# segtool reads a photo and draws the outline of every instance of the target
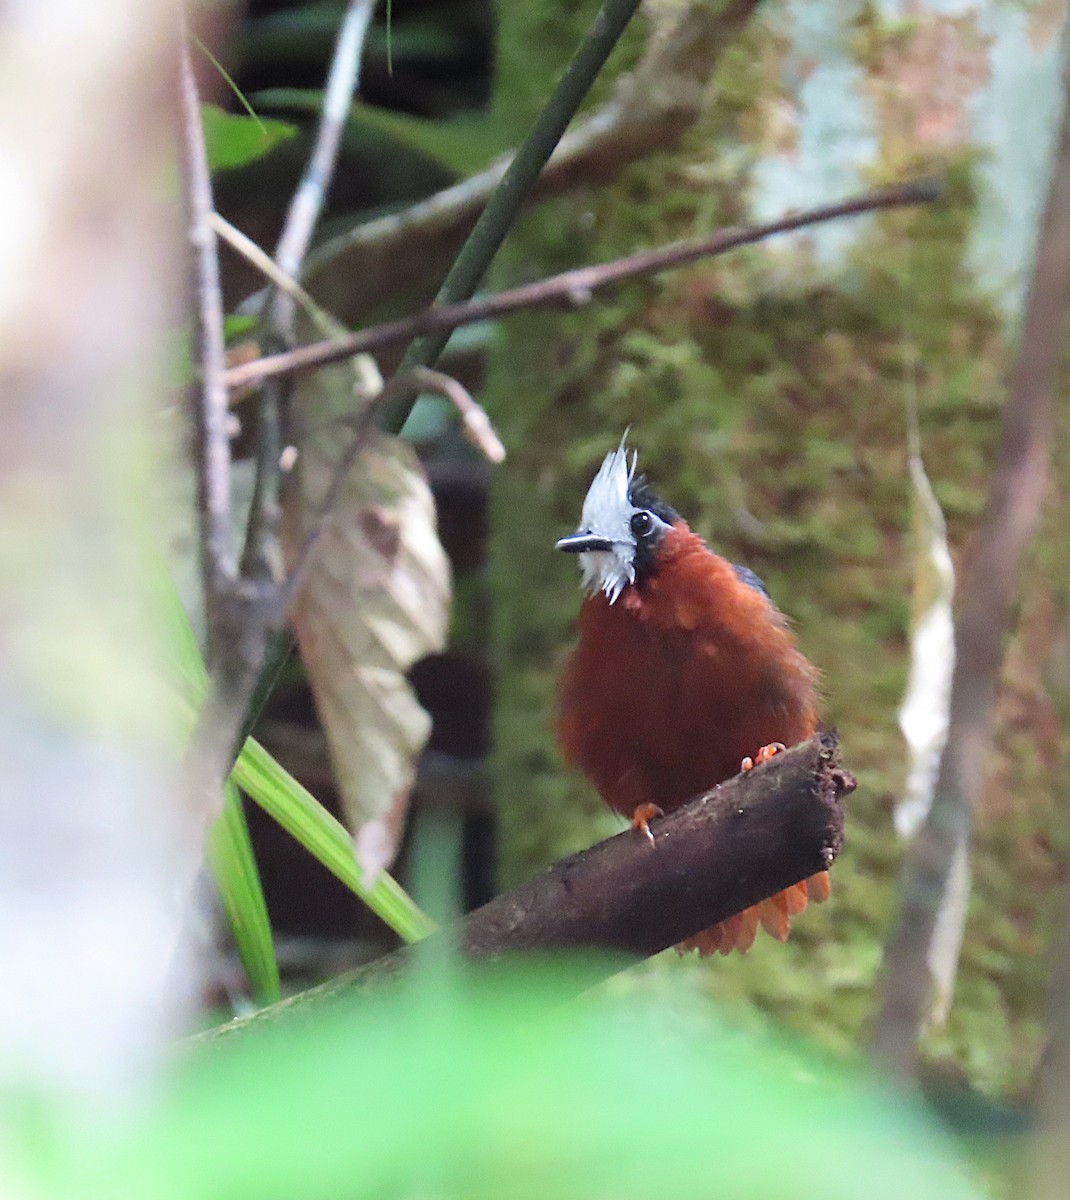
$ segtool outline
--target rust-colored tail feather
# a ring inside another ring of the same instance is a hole
[[[831,884],[829,872],[825,870],[813,875],[806,881],[809,891],[809,897],[816,903],[822,903],[828,899],[831,893]]]
[[[677,948],[681,954],[695,949],[703,958],[718,952],[724,956],[735,950],[745,953],[753,944],[760,924],[770,936],[783,943],[789,937],[791,917],[805,910],[809,902],[822,903],[829,897],[831,890],[829,872],[822,871],[805,880],[685,940]]]

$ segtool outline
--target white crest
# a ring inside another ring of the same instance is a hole
[[[637,456],[633,451],[630,466],[625,442],[627,430],[618,448],[608,453],[589,487],[583,506],[580,526],[577,535],[585,535],[605,541],[605,548],[583,550],[579,555],[584,587],[592,594],[603,591],[611,603],[615,602],[626,585],[635,582],[636,574],[634,561],[637,542],[630,526],[631,518],[638,510],[629,500],[629,488],[636,470]]]
[[[630,517],[636,510],[629,500],[628,493],[637,463],[637,454],[633,452],[630,468],[625,443],[623,438],[619,448],[608,453],[589,487],[582,509],[581,524],[584,531],[614,539],[620,534],[634,546],[634,541],[629,528]]]

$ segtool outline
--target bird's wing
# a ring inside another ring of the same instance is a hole
[[[769,593],[762,580],[755,572],[744,566],[736,564],[732,564],[735,572],[740,581],[769,598]]]

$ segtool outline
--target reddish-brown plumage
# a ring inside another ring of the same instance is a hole
[[[566,760],[588,776],[607,804],[629,818],[641,804],[653,804],[667,812],[739,772],[743,758],[776,741],[790,746],[810,736],[817,726],[816,670],[800,652],[785,618],[761,591],[740,579],[734,567],[709,548],[679,519],[659,542],[655,568],[624,589],[614,604],[601,591],[583,600],[579,642],[568,664],[561,687],[558,738]],[[804,884],[692,940],[703,952],[749,947],[759,922],[781,940],[786,936],[788,917],[806,904],[807,890]]]

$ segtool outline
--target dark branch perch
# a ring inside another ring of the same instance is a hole
[[[314,1005],[395,976],[419,953],[445,937],[455,940],[471,960],[492,960],[515,950],[592,949],[610,952],[594,957],[583,982],[590,984],[629,961],[648,957],[831,865],[843,844],[844,798],[856,787],[854,778],[838,766],[836,735],[822,733],[745,775],[738,776],[652,824],[655,847],[630,829],[560,862],[520,887],[501,896],[417,948],[405,948],[377,962],[216,1030],[211,1036],[265,1023],[295,1011],[314,1011]]]
[[[816,737],[745,776],[738,776],[651,825],[655,846],[628,830],[558,863],[519,888],[496,899],[470,915],[461,929],[465,953],[472,958],[489,958],[517,949],[600,947],[646,958],[831,865],[843,843],[843,797],[854,788],[854,779],[836,766],[836,738],[828,734]]]

